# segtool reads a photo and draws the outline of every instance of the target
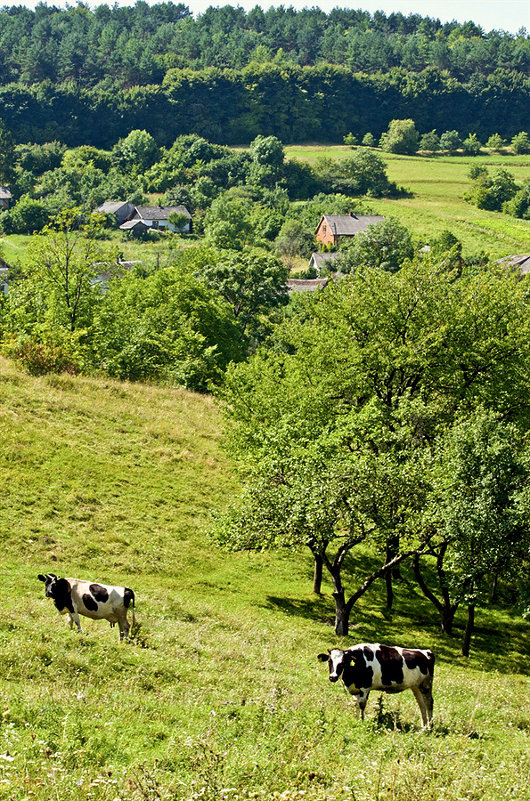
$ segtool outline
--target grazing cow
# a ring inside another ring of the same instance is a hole
[[[411,649],[380,644],[357,644],[345,650],[333,649],[326,654],[319,654],[318,659],[329,663],[329,680],[334,683],[341,677],[350,694],[354,695],[361,713],[361,719],[364,719],[364,712],[370,691],[377,690],[389,693],[396,693],[407,689],[411,689],[419,706],[424,728],[431,728],[432,724],[433,705],[432,688],[435,656],[430,650]]]
[[[118,622],[120,635],[120,640],[128,637],[130,627],[127,617],[128,609],[132,602],[132,623],[135,624],[135,599],[134,592],[126,587],[104,585],[87,581],[70,578],[58,578],[53,572],[45,575],[39,574],[38,579],[45,583],[46,596],[53,599],[56,607],[61,614],[69,614],[70,628],[75,623],[80,633],[81,627],[79,615],[83,615],[93,619],[107,619],[113,627]]]

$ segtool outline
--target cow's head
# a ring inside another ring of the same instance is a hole
[[[321,653],[317,657],[320,661],[328,663],[329,671],[329,679],[331,682],[335,682],[339,679],[345,668],[351,661],[351,655],[349,652],[339,649],[331,649],[327,654]]]
[[[45,575],[41,574],[37,575],[39,580],[45,583],[45,589],[46,597],[55,598],[55,596],[58,579],[57,575],[50,573]]]

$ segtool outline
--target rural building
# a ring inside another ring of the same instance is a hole
[[[0,294],[8,294],[8,283],[7,283],[9,268],[2,262],[0,262]]]
[[[289,292],[298,292],[315,291],[324,287],[328,284],[329,278],[300,279],[291,278],[287,280],[287,288]]]
[[[6,210],[9,208],[9,204],[12,198],[12,194],[8,188],[0,185],[0,210]]]
[[[326,245],[336,245],[340,238],[350,238],[366,230],[368,226],[377,224],[384,221],[385,217],[377,215],[358,215],[352,213],[345,215],[326,215],[322,216],[315,233],[316,240]]]
[[[327,269],[330,264],[342,255],[340,252],[329,252],[331,253],[313,252],[308,265],[308,269],[314,269],[319,277],[323,269]]]
[[[116,201],[106,201],[96,209],[99,212],[107,215],[114,215],[119,224],[122,224],[126,220],[134,213],[135,209],[134,205],[130,202]]]
[[[142,263],[139,261],[123,261],[119,257],[115,263],[95,263],[93,267],[98,267],[101,271],[91,277],[91,285],[99,284],[105,289],[108,282],[111,278],[117,277],[121,277],[136,265]]]
[[[498,263],[506,266],[518,269],[522,275],[526,275],[530,273],[530,254],[524,254],[520,255],[512,255],[498,260]]]
[[[163,207],[159,206],[136,206],[133,213],[124,224],[119,227],[123,230],[132,230],[137,231],[136,224],[141,223],[146,229],[157,230],[168,230],[176,233],[178,229],[168,220],[172,214],[183,215],[187,221],[180,226],[178,230],[179,233],[190,233],[192,229],[192,219],[190,214],[186,207],[182,206]]]

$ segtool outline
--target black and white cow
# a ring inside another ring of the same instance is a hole
[[[68,614],[70,627],[75,623],[79,632],[81,632],[80,615],[95,619],[107,619],[113,627],[118,622],[120,635],[120,640],[128,637],[130,627],[127,617],[128,608],[132,605],[132,623],[135,624],[135,599],[134,592],[127,587],[109,586],[98,583],[70,578],[60,578],[51,572],[45,575],[39,574],[38,578],[45,583],[46,596],[53,599],[56,607],[61,614]]]
[[[433,705],[432,688],[435,657],[430,650],[411,649],[381,644],[357,644],[345,650],[335,649],[318,655],[318,660],[329,662],[329,680],[334,683],[341,677],[350,694],[355,696],[363,720],[368,697],[371,690],[378,690],[389,693],[396,693],[407,689],[411,689],[419,706],[424,728],[431,728],[432,724]]]

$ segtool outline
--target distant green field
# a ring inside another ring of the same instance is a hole
[[[221,448],[221,424],[212,399],[180,390],[69,376],[29,377],[0,358],[0,468],[2,473],[0,619],[0,798],[4,801],[268,801],[501,801],[527,801],[530,778],[530,625],[496,606],[478,611],[471,658],[460,658],[458,640],[440,637],[435,613],[420,594],[407,568],[396,586],[397,606],[391,617],[384,611],[384,588],[375,584],[354,610],[351,637],[338,640],[332,630],[333,604],[328,581],[321,599],[311,593],[312,564],[309,551],[228,555],[215,548],[206,535],[212,510],[220,509],[237,488]],[[370,697],[364,724],[357,719],[351,699],[339,685],[331,685],[316,655],[329,647],[376,641],[430,647],[436,652],[434,730],[422,734],[418,709],[411,693]],[[82,636],[66,627],[36,576],[48,572],[131,586],[135,590],[138,627],[131,642],[119,645],[117,629],[84,618]],[[348,585],[358,582],[373,557],[365,551],[348,563]],[[462,634],[464,615],[457,615],[456,635]]]
[[[530,182],[530,156],[509,156],[497,155],[470,157],[459,156],[447,157],[399,156],[378,151],[386,163],[389,178],[413,193],[413,197],[394,200],[364,199],[375,212],[395,217],[410,229],[414,236],[426,244],[447,228],[464,244],[464,253],[473,253],[484,250],[494,258],[520,253],[530,253],[530,221],[519,220],[500,213],[482,211],[463,200],[464,193],[469,189],[471,182],[467,174],[470,166],[479,164],[487,167],[491,172],[499,168],[506,168],[522,184]],[[287,157],[300,159],[312,163],[322,156],[339,159],[345,157],[353,151],[345,145],[327,146],[306,145],[286,147]]]

